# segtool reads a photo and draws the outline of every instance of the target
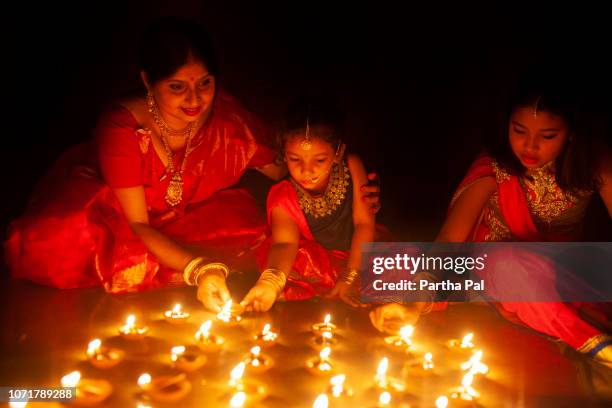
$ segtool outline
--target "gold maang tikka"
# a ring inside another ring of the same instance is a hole
[[[533,109],[533,117],[536,118],[537,118],[538,108],[539,103],[541,98],[541,96],[538,96],[534,104]]]
[[[306,127],[305,138],[301,141],[300,145],[303,151],[309,151],[312,147],[312,142],[310,136],[309,115],[309,111],[307,116],[306,123]]]

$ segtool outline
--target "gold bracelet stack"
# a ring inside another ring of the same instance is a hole
[[[222,271],[226,279],[229,274],[229,268],[225,264],[218,262],[210,263],[206,263],[205,259],[201,257],[196,257],[188,263],[183,272],[183,276],[186,283],[191,286],[197,286],[198,278],[203,274],[209,271],[214,269]]]
[[[190,261],[184,269],[183,272],[183,276],[184,280],[188,285],[192,286],[194,285],[190,282],[190,278],[195,270],[202,264],[204,263],[204,258],[200,257],[196,257]]]
[[[341,279],[346,283],[351,286],[359,277],[359,270],[354,268],[349,268],[342,274]]]
[[[270,284],[276,288],[278,293],[280,294],[285,286],[286,282],[286,276],[281,270],[273,268],[269,268],[264,270],[259,279],[258,282],[265,282]]]

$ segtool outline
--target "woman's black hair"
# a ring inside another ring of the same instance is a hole
[[[139,58],[140,68],[146,73],[148,81],[152,84],[173,74],[180,67],[190,61],[194,60],[203,63],[211,75],[216,76],[219,72],[210,36],[199,24],[192,20],[176,17],[166,17],[156,21],[146,30],[140,43]]]

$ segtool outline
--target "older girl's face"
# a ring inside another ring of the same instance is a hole
[[[527,169],[540,167],[547,163],[556,159],[561,153],[568,139],[568,126],[564,119],[556,115],[543,111],[536,111],[531,107],[523,107],[515,110],[511,116],[509,126],[509,142],[513,152],[523,165]]]
[[[151,88],[162,116],[171,127],[181,129],[189,124],[207,116],[212,110],[215,92],[215,79],[203,64],[193,60],[182,66],[170,76],[153,84]]]

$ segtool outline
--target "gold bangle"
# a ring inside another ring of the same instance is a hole
[[[356,281],[359,276],[359,270],[354,268],[351,268],[346,270],[343,274],[341,278],[343,281],[349,285],[351,285]]]
[[[229,274],[229,268],[225,264],[218,262],[213,263],[209,263],[205,265],[198,265],[197,269],[189,277],[188,284],[192,286],[197,286],[199,277],[207,272],[211,270],[221,270],[225,278],[227,278]]]
[[[282,292],[283,289],[286,284],[286,276],[283,272],[278,269],[273,268],[269,268],[264,270],[261,275],[258,281],[262,282],[266,282],[276,287],[278,293]]]
[[[193,285],[190,280],[190,278],[194,270],[195,270],[204,262],[204,258],[202,257],[195,257],[190,261],[184,269],[183,272],[183,276],[184,280],[188,285],[193,286]]]

